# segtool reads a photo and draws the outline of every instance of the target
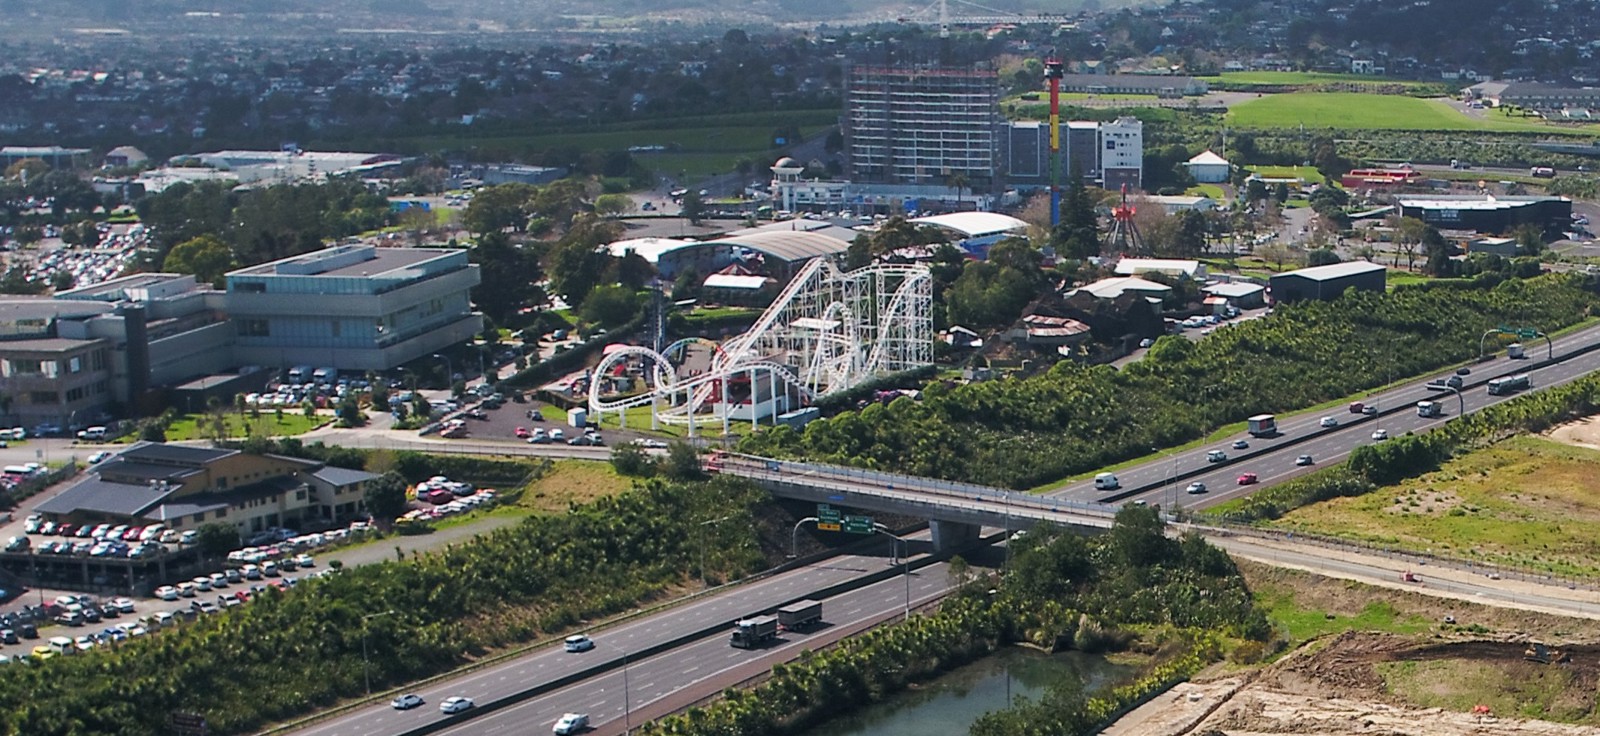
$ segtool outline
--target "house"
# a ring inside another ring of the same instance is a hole
[[[1197,183],[1223,183],[1228,181],[1231,177],[1232,166],[1230,162],[1210,150],[1207,150],[1190,159],[1184,164]]]
[[[1024,342],[1030,346],[1054,348],[1079,345],[1091,339],[1091,329],[1089,325],[1075,319],[1038,314],[1031,314],[1022,318],[1018,325],[1007,332],[1007,339],[1016,342]]]
[[[1280,303],[1305,299],[1331,300],[1340,297],[1346,290],[1351,288],[1382,293],[1386,288],[1386,269],[1383,265],[1362,261],[1341,263],[1307,268],[1277,274],[1271,277],[1270,285],[1273,300]]]
[[[1148,195],[1141,198],[1144,202],[1162,207],[1167,214],[1172,215],[1185,211],[1191,210],[1203,212],[1216,209],[1217,205],[1216,201],[1204,196],[1174,196]]]
[[[1116,300],[1125,293],[1139,294],[1158,301],[1162,300],[1172,291],[1172,287],[1162,284],[1135,277],[1113,277],[1091,283],[1068,292],[1067,298],[1071,299],[1079,294],[1088,294],[1099,300]]]
[[[223,449],[139,442],[94,466],[74,484],[37,507],[37,512],[52,520],[79,523],[163,524],[171,529],[194,529],[206,523],[232,524],[243,537],[276,527],[301,528],[325,527],[366,515],[364,503],[366,484],[379,476],[363,471],[332,467],[317,461]]]

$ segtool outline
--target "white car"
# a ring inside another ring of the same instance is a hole
[[[309,568],[314,567],[315,563],[314,559],[311,555],[303,553],[295,557],[294,561],[296,565],[302,568]]]
[[[170,585],[164,585],[157,588],[154,592],[157,597],[164,601],[176,601],[179,597],[179,591],[174,587]]]
[[[1325,416],[1320,419],[1320,427],[1329,428],[1338,426],[1338,421],[1335,417],[1329,416]]]
[[[585,635],[578,634],[567,637],[564,642],[564,648],[566,652],[575,653],[587,651],[595,647],[594,641]]]
[[[1189,484],[1186,490],[1187,494],[1201,494],[1206,493],[1208,489],[1204,483],[1198,481]]]
[[[422,697],[416,694],[404,694],[395,698],[391,704],[394,709],[399,710],[407,710],[421,705],[425,702]]]
[[[1371,439],[1378,441],[1380,441],[1388,439],[1388,433],[1386,429],[1378,429],[1371,433]]]
[[[460,713],[473,707],[474,703],[471,699],[463,696],[451,696],[440,703],[440,712],[448,714]]]
[[[556,722],[553,728],[553,733],[559,736],[581,733],[589,727],[589,718],[588,714],[572,713],[566,713]]]
[[[135,602],[131,599],[124,597],[120,597],[111,600],[107,604],[108,607],[112,607],[121,613],[126,614],[131,614],[135,612]]]

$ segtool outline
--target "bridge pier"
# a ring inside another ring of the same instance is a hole
[[[976,524],[947,521],[934,519],[930,521],[930,528],[934,550],[938,553],[960,549],[977,542],[980,535],[980,526]]]

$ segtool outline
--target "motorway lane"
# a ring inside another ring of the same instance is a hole
[[[1264,544],[1213,530],[1197,529],[1206,535],[1208,541],[1233,555],[1279,567],[1296,568],[1323,575],[1431,595],[1520,610],[1542,610],[1553,614],[1586,618],[1600,618],[1600,603],[1575,599],[1581,594],[1574,592],[1567,596],[1553,595],[1562,589],[1542,584],[1515,583],[1474,577],[1461,571],[1408,566],[1396,560],[1365,555],[1331,552],[1326,549],[1308,546],[1296,548],[1281,544]],[[1422,581],[1416,584],[1399,582],[1399,569],[1412,571]]]
[[[1401,411],[1379,417],[1359,417],[1351,414],[1337,415],[1342,424],[1336,429],[1320,429],[1316,437],[1295,445],[1273,449],[1273,441],[1252,441],[1252,449],[1265,448],[1241,459],[1236,458],[1216,469],[1198,474],[1126,499],[1171,505],[1175,501],[1180,505],[1201,509],[1254,492],[1262,486],[1282,481],[1324,465],[1342,460],[1357,446],[1382,442],[1371,438],[1373,431],[1381,427],[1393,437],[1429,428],[1455,418],[1461,405],[1450,392],[1423,390]],[[1568,383],[1600,368],[1600,350],[1566,360],[1538,371],[1531,371],[1535,390]],[[1516,398],[1519,394],[1492,396],[1481,386],[1466,388],[1461,395],[1469,412]],[[1446,407],[1444,416],[1431,418],[1419,417],[1411,405],[1429,393]],[[1178,474],[1205,469],[1203,450],[1199,460],[1179,461]],[[1209,492],[1198,496],[1184,493],[1187,484],[1195,481],[1206,483]],[[1257,473],[1259,484],[1239,486],[1236,479],[1245,472]],[[1311,454],[1317,466],[1297,467],[1294,460],[1302,454]],[[1472,377],[1480,380],[1502,375],[1509,371],[1480,373],[1476,369]]]
[[[630,711],[626,719],[634,725],[672,713],[691,703],[769,669],[774,662],[792,660],[805,650],[815,650],[875,622],[895,619],[905,606],[907,578],[899,576],[822,601],[825,625],[805,632],[785,632],[775,644],[756,651],[731,648],[724,632],[629,665],[625,693],[624,678],[620,669],[482,716],[439,733],[458,736],[493,736],[548,733],[555,721],[565,712],[588,713],[597,733],[621,732],[625,724],[624,706]],[[914,571],[909,578],[911,607],[917,607],[943,596],[951,585],[947,566],[942,563]],[[598,648],[582,655],[567,655],[578,659],[619,654],[607,651],[610,636],[597,637]],[[436,710],[418,719],[439,718]]]
[[[462,676],[432,684],[417,690],[429,704],[410,712],[395,711],[384,702],[361,707],[295,732],[307,736],[355,736],[397,733],[415,725],[418,710],[438,716],[437,704],[450,695],[465,694],[481,703],[507,696],[536,684],[576,673],[622,655],[617,649],[636,651],[692,633],[718,621],[730,622],[805,597],[818,590],[883,570],[886,560],[880,556],[842,555],[795,570],[738,586],[595,634],[602,647],[583,657],[569,656],[559,643]]]
[[[1115,471],[1124,489],[1161,484],[1164,494],[1167,479],[1207,467],[1206,452],[1222,448],[1229,456],[1225,471],[1183,481],[1202,480],[1216,492],[1215,480],[1226,477],[1231,482],[1242,472],[1255,472],[1266,482],[1270,468],[1284,464],[1271,459],[1278,454],[1286,455],[1291,467],[1294,455],[1312,454],[1319,464],[1334,458],[1357,444],[1349,439],[1358,435],[1364,439],[1380,425],[1395,436],[1442,419],[1420,420],[1410,408],[1419,400],[1442,401],[1447,419],[1459,412],[1456,397],[1449,392],[1426,389],[1428,378],[1362,399],[1387,411],[1404,406],[1405,410],[1378,417],[1350,414],[1345,407],[1336,407],[1323,414],[1310,413],[1279,419],[1279,435],[1271,438],[1255,438],[1243,433],[1222,439],[1218,443],[1160,457],[1133,467]],[[1511,360],[1503,356],[1473,365],[1462,392],[1469,412],[1486,405],[1485,398],[1500,400],[1510,397],[1487,397],[1483,384],[1493,377],[1523,372],[1534,374],[1534,388],[1552,385],[1600,368],[1600,350],[1570,359],[1563,364],[1535,372],[1526,368],[1546,356],[1546,347],[1529,343],[1527,360]],[[1081,481],[1050,492],[1044,495],[1080,501],[1098,501],[1115,494],[1094,489],[1092,481]],[[1600,341],[1600,327],[1587,329],[1554,341],[1555,355]],[[1284,440],[1320,432],[1344,438],[1335,443],[1308,442],[1286,449]],[[1319,427],[1321,416],[1334,416],[1341,424],[1336,431]],[[1230,444],[1237,438],[1251,443],[1247,450],[1233,450]],[[1364,428],[1364,432],[1351,431],[1351,424]],[[1146,493],[1137,498],[1152,499],[1156,494]],[[1446,377],[1454,372],[1444,372],[1432,377]]]

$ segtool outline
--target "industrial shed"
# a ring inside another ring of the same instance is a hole
[[[1364,261],[1342,263],[1306,268],[1274,275],[1270,282],[1271,297],[1276,302],[1287,302],[1305,299],[1330,300],[1337,298],[1350,288],[1380,292],[1386,289],[1386,268],[1381,265]]]

